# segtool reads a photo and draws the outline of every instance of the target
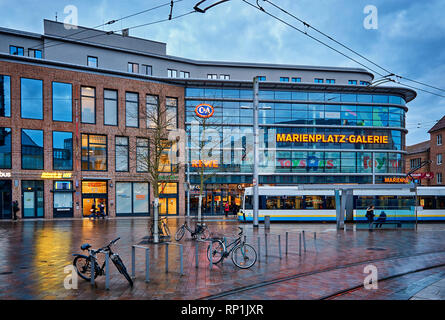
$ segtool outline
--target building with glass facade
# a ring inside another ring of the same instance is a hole
[[[10,217],[10,202],[16,199],[32,205],[24,215],[31,217],[85,216],[93,204],[105,203],[111,216],[149,214],[152,189],[142,178],[144,171],[137,159],[138,154],[150,152],[149,138],[144,132],[153,125],[143,117],[143,111],[162,106],[170,116],[176,116],[175,129],[185,129],[188,160],[181,169],[173,169],[165,173],[172,175],[161,202],[162,214],[185,215],[187,194],[183,182],[190,181],[190,205],[192,214],[196,213],[201,182],[200,168],[205,167],[203,214],[221,214],[225,203],[239,206],[244,188],[252,184],[253,158],[253,77],[259,78],[260,174],[259,183],[263,185],[292,185],[306,183],[383,183],[385,178],[403,176],[404,166],[407,103],[415,98],[416,92],[407,88],[386,86],[371,86],[374,75],[361,68],[350,68],[233,62],[201,61],[167,55],[166,44],[82,27],[68,31],[61,23],[44,20],[44,35],[0,27],[0,144],[0,185],[5,195],[0,216]],[[196,115],[196,107],[202,104],[210,105],[214,113],[204,122]],[[200,141],[212,149],[200,150]],[[57,178],[66,174],[66,180]]]

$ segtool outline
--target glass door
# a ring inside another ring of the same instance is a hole
[[[22,198],[23,218],[44,218],[44,200],[43,181],[22,181]]]
[[[33,191],[25,191],[23,194],[23,214],[25,218],[30,218],[35,216],[35,192]]]

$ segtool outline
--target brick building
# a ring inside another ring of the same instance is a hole
[[[419,143],[411,146],[407,146],[407,154],[405,160],[406,173],[412,169],[420,165],[423,161],[430,160],[431,163],[416,171],[416,173],[431,173],[433,174],[431,179],[421,178],[421,184],[424,185],[431,186],[444,184],[443,178],[445,174],[445,168],[443,162],[443,157],[445,154],[445,147],[442,140],[445,135],[445,115],[427,132],[430,134],[430,140]]]

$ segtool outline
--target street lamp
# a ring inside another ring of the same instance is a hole
[[[257,76],[253,78],[253,125],[254,145],[253,184],[253,227],[259,227],[259,215],[258,211],[259,205],[259,193],[258,189],[259,179],[259,172],[258,168],[259,164],[259,124],[258,120],[259,104],[259,80]],[[241,109],[252,109],[251,107],[244,106],[240,106]],[[271,109],[271,107],[263,107],[260,109],[264,110]]]

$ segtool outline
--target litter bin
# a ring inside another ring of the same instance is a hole
[[[270,216],[265,216],[264,219],[264,225],[265,229],[270,229]]]

